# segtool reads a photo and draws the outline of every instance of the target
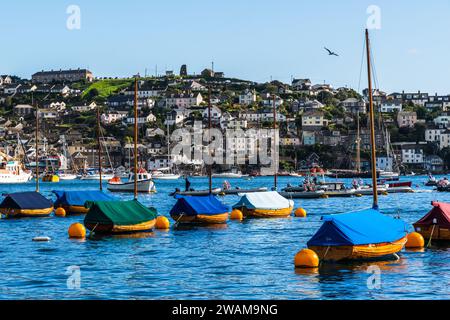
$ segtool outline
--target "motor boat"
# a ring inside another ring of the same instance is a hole
[[[3,168],[0,168],[0,184],[6,184],[25,183],[31,180],[32,176],[32,172],[22,170],[22,167],[18,161],[7,161],[3,166]]]
[[[180,179],[181,175],[172,173],[166,173],[159,171],[153,171],[152,174],[152,179],[155,180],[176,180]]]
[[[77,175],[75,174],[65,173],[61,173],[63,174],[59,174],[59,179],[62,180],[66,181],[69,180],[73,180],[77,179]]]
[[[109,180],[108,183],[107,189],[112,192],[134,192],[135,183],[135,177],[134,173],[131,173],[127,182],[123,182],[120,177],[114,177]],[[156,193],[156,188],[151,176],[145,169],[139,169],[137,176],[137,191],[141,193]]]

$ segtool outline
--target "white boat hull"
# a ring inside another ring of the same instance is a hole
[[[107,189],[112,192],[134,192],[134,182],[118,183],[114,183],[108,182],[108,184]],[[156,192],[156,188],[154,182],[151,180],[142,180],[137,182],[137,188],[139,193],[154,193]]]
[[[224,178],[229,179],[238,178],[242,178],[243,176],[242,174],[228,173],[224,173],[222,174],[213,174],[212,177],[215,178]]]
[[[161,175],[153,175],[152,178],[154,180],[176,180],[180,179],[181,176],[180,175],[172,174],[163,174]]]
[[[32,174],[23,173],[18,175],[7,173],[9,174],[0,174],[0,184],[13,184],[26,183],[31,180],[32,176]]]
[[[77,179],[77,175],[69,174],[63,174],[59,175],[59,177],[60,180],[65,180],[65,181],[69,180],[73,180]]]
[[[95,175],[91,175],[83,176],[79,179],[83,180],[100,180],[100,175],[96,174]],[[113,178],[115,176],[112,174],[102,174],[102,180],[109,180]]]

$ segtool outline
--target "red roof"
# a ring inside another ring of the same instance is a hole
[[[426,226],[430,226],[436,224],[440,227],[446,228],[450,228],[450,203],[432,202],[433,208],[430,212],[421,219],[414,224],[414,227]]]

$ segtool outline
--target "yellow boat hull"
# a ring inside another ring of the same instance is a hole
[[[35,210],[27,209],[16,209],[4,208],[0,209],[0,213],[5,215],[10,218],[31,217],[44,217],[48,216],[53,212],[54,208],[52,206],[51,208],[39,209],[33,209]]]
[[[364,245],[352,246],[338,246],[334,247],[326,246],[312,246],[308,248],[312,250],[318,255],[320,260],[327,261],[356,260],[375,259],[394,254],[402,250],[406,243],[407,237],[405,237],[394,242],[386,243]]]
[[[198,215],[194,216],[180,215],[172,215],[171,217],[177,222],[181,224],[226,224],[229,216],[229,213],[220,213],[222,214],[210,215]]]
[[[87,223],[85,225],[87,229],[91,231],[96,233],[107,234],[119,234],[132,233],[150,231],[153,229],[156,223],[156,219],[151,220],[139,224],[131,225],[102,225]]]
[[[86,213],[90,210],[89,209],[83,206],[63,206],[61,207],[65,210],[66,214],[88,214]]]
[[[272,209],[252,209],[242,208],[241,210],[244,216],[248,218],[286,218],[290,216],[291,215],[294,208],[292,207],[288,207],[290,208]]]

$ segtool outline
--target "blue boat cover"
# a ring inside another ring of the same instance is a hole
[[[376,244],[396,241],[404,237],[411,231],[411,227],[403,221],[384,215],[375,209],[368,209],[362,211],[325,216],[322,219],[324,223],[314,236],[307,243],[308,247],[313,246],[346,246]]]
[[[25,209],[29,210],[44,209],[51,208],[53,205],[52,201],[46,198],[38,192],[21,192],[19,193],[14,193],[5,195],[5,198],[0,205],[0,208],[17,209]]]
[[[57,196],[57,200],[55,202],[55,207],[64,206],[84,206],[87,201],[93,202],[94,201],[110,201],[115,200],[115,198],[102,192],[98,190],[82,190],[78,191],[52,191]]]
[[[177,198],[177,202],[170,212],[171,215],[176,215],[183,214],[188,216],[203,215],[214,215],[226,213],[231,211],[230,207],[223,204],[213,195],[203,196],[182,196],[178,195],[174,197]]]

